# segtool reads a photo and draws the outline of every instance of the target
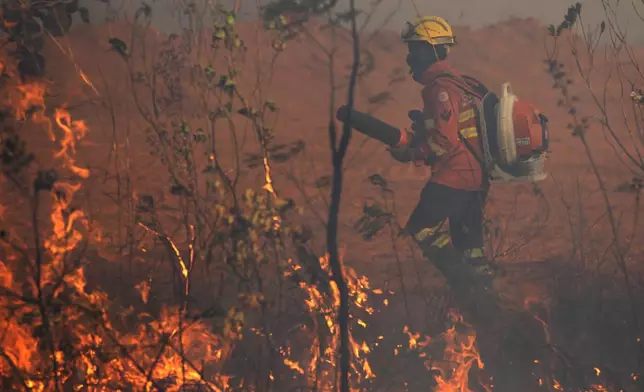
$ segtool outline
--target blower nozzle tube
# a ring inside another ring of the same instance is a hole
[[[368,114],[355,110],[351,110],[351,127],[369,137],[377,140],[392,147],[398,146],[404,139],[403,131],[384,122]],[[336,113],[336,118],[340,121],[344,123],[348,121],[349,111],[347,106],[341,106]]]

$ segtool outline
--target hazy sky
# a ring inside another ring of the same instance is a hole
[[[401,25],[408,19],[412,19],[417,15],[416,6],[421,14],[430,14],[442,16],[452,24],[479,27],[515,16],[522,17],[534,17],[546,23],[557,23],[561,21],[568,7],[574,1],[560,0],[382,0],[370,26],[377,27],[387,15],[396,10],[395,16],[391,18],[387,28],[399,31]],[[603,0],[617,8],[623,25],[628,25],[629,36],[635,41],[644,41],[644,23],[633,10],[633,4],[638,4],[637,9],[644,12],[641,0]],[[176,23],[168,10],[183,0],[147,0],[153,5],[155,26],[161,30],[171,30],[177,27]],[[588,0],[583,2],[583,15],[586,22],[596,23],[603,18],[602,0]],[[92,12],[93,20],[99,22],[105,15],[105,6],[94,0],[84,0]],[[113,7],[120,7],[130,14],[141,4],[141,0],[110,0]],[[251,17],[258,3],[266,3],[267,0],[241,0],[243,13]],[[358,8],[369,9],[374,0],[355,0]],[[343,4],[349,5],[349,0],[339,0]],[[232,0],[219,0],[225,4]]]

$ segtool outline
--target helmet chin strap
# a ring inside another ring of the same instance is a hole
[[[416,57],[415,66],[409,64],[409,74],[414,75],[414,70],[418,70],[416,78],[419,78],[428,68],[434,64],[439,61],[438,54],[434,46],[430,46],[432,53],[433,51],[433,57],[429,52],[422,56]],[[422,61],[419,65],[418,63]]]

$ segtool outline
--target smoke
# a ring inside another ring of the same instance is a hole
[[[397,31],[407,20],[412,19],[418,15],[437,15],[446,19],[453,25],[467,26],[477,28],[492,24],[515,17],[522,18],[532,17],[541,21],[545,24],[557,24],[561,21],[567,9],[575,1],[561,0],[420,0],[356,0],[356,7],[368,12],[373,9],[375,3],[379,3],[368,25],[368,29],[384,28]],[[631,42],[644,42],[644,17],[644,6],[640,1],[598,0],[583,1],[583,19],[586,25],[595,26],[601,21],[606,19],[605,6],[613,8],[616,12],[620,26],[627,29]],[[180,7],[188,0],[147,0],[153,9],[153,26],[160,31],[173,32],[180,28]],[[132,16],[136,10],[144,2],[139,0],[112,0],[109,6],[95,0],[83,0],[91,13],[93,23],[101,23],[114,14],[115,9],[120,16],[127,15]],[[241,18],[256,18],[258,4],[265,4],[269,0],[241,1]],[[193,0],[201,10],[206,10],[203,5],[217,3],[230,7],[234,0]],[[349,0],[339,0],[342,6],[348,8]],[[208,21],[208,13],[203,11],[204,22]]]

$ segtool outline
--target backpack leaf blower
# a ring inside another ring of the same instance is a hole
[[[483,92],[478,108],[480,132],[484,155],[481,159],[491,183],[536,182],[544,180],[547,176],[544,170],[544,164],[549,147],[548,118],[529,101],[519,98],[513,93],[509,82],[502,85],[502,94],[498,96],[491,92]],[[427,136],[422,123],[422,113],[418,110],[412,110],[407,114],[413,123],[411,132],[393,126],[368,114],[352,109],[351,116],[351,127],[356,130],[391,147],[408,146],[413,147]],[[348,122],[349,109],[344,105],[336,112],[336,118],[342,122]]]

